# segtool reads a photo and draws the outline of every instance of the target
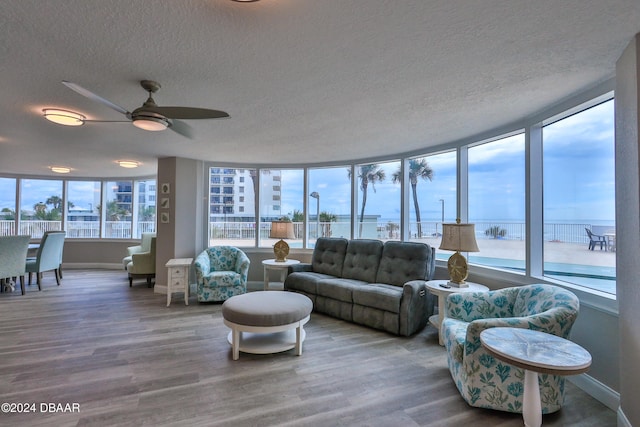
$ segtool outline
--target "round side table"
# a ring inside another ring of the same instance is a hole
[[[264,289],[265,291],[269,290],[270,281],[269,278],[269,272],[273,270],[280,272],[280,282],[284,283],[288,271],[288,267],[292,265],[299,264],[300,262],[299,260],[289,259],[283,262],[278,262],[274,259],[268,259],[262,261],[263,266],[264,270]]]
[[[592,358],[588,351],[576,344],[561,337],[534,330],[508,327],[497,327],[483,330],[480,335],[481,345],[492,355],[498,359],[525,370],[523,404],[523,416],[525,427],[539,427],[542,423],[542,416],[539,385],[538,380],[538,372],[556,375],[573,375],[586,372],[591,364]]]

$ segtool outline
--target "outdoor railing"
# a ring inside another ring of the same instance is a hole
[[[595,234],[600,234],[614,227],[605,227],[584,223],[569,224],[553,223],[544,223],[544,241],[572,243],[589,243],[585,228],[594,230]],[[526,223],[499,222],[475,222],[476,239],[526,240]],[[255,240],[256,226],[254,222],[211,222],[209,229],[209,240]],[[19,221],[19,232],[15,233],[15,220],[0,220],[0,235],[26,234],[38,239],[46,231],[62,230],[62,221],[23,220]],[[399,222],[362,222],[362,238],[391,239],[399,239],[400,233]],[[350,222],[309,222],[309,238],[315,239],[319,236],[350,236]],[[66,221],[67,238],[94,239],[100,238],[100,223],[96,221]],[[103,238],[126,239],[132,237],[131,221],[105,221]],[[443,226],[440,222],[421,222],[421,236],[418,236],[417,222],[409,225],[410,239],[417,239],[421,237],[439,237]],[[137,225],[138,238],[142,233],[155,231],[155,221],[139,221]],[[270,232],[270,222],[260,223],[260,239],[268,239]],[[297,239],[302,239],[304,231],[304,222],[294,222],[294,231]]]
[[[21,220],[19,223],[19,232],[15,234],[15,221],[11,220],[0,220],[0,236],[17,234],[24,235],[29,235],[33,238],[40,238],[47,231],[57,231],[62,229],[62,221],[32,220]],[[80,238],[95,239],[100,238],[100,223],[97,221],[66,221],[66,238]],[[104,226],[104,238],[125,239],[131,238],[131,222],[127,221],[105,221]],[[141,221],[137,223],[137,237],[146,232],[155,232],[155,221]]]
[[[502,222],[475,222],[476,239],[494,239],[524,241],[526,237],[526,223]],[[584,244],[589,242],[585,229],[608,228],[585,223],[568,224],[552,223],[545,223],[543,239],[547,241]],[[209,240],[255,240],[255,231],[256,227],[254,222],[210,222]],[[389,222],[363,222],[361,238],[392,239],[399,239],[400,233],[399,223]],[[350,224],[337,222],[309,222],[309,239],[315,239],[319,235],[337,237],[350,235]],[[442,229],[442,222],[421,222],[421,236],[418,236],[417,222],[409,225],[410,239],[414,240],[423,237],[440,237]],[[260,239],[269,239],[270,227],[270,222],[260,223]],[[304,231],[304,222],[294,222],[294,227],[296,239],[302,239]]]

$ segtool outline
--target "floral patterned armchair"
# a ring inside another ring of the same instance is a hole
[[[219,301],[223,301],[233,296],[245,293],[250,262],[246,254],[239,249],[229,246],[215,246],[207,249],[197,256],[194,264],[197,282],[197,297],[199,302]]]
[[[480,342],[480,333],[485,329],[496,327],[516,327],[536,330],[567,338],[579,311],[579,300],[573,293],[557,286],[541,284],[536,284],[495,290],[489,292],[457,293],[448,296],[445,304],[446,316],[443,322],[443,331],[449,369],[456,385],[463,398],[471,406],[521,413],[523,405],[524,381],[524,371],[494,358],[485,351]],[[539,378],[542,412],[551,413],[560,409],[564,401],[564,377],[540,373]]]

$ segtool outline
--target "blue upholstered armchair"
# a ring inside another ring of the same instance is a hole
[[[573,293],[557,286],[541,284],[536,284],[502,289],[490,292],[458,293],[448,295],[445,306],[446,316],[442,325],[450,372],[458,389],[465,401],[472,406],[521,413],[523,405],[524,371],[494,358],[485,351],[480,342],[480,333],[485,329],[496,327],[516,327],[536,330],[567,338],[579,311],[579,300]],[[564,401],[564,377],[540,373],[539,378],[542,412],[551,413],[560,409]]]
[[[197,282],[197,296],[199,302],[219,301],[223,301],[233,296],[245,293],[250,262],[246,254],[239,249],[229,246],[216,246],[207,249],[197,256],[194,264]]]

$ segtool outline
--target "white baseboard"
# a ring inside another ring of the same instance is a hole
[[[621,407],[619,407],[617,413],[617,426],[620,427],[632,427],[632,425],[625,415]]]
[[[567,377],[567,379],[579,388],[609,408],[614,411],[620,411],[620,397],[619,393],[592,377],[586,374]]]

